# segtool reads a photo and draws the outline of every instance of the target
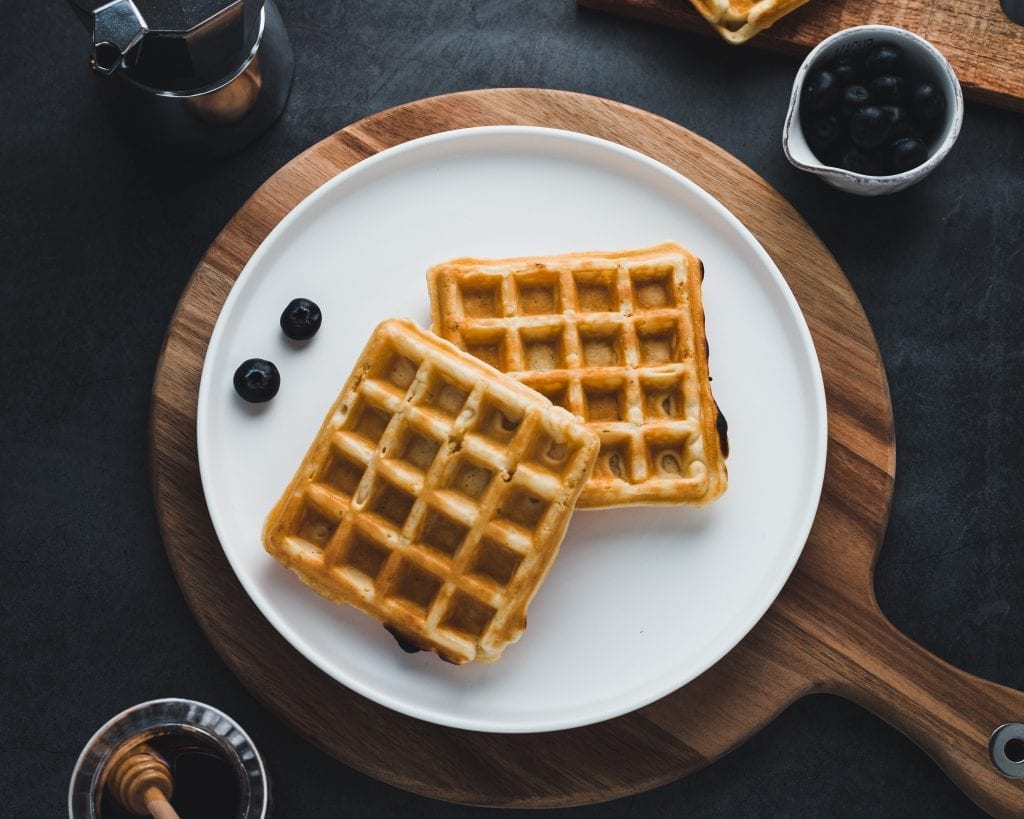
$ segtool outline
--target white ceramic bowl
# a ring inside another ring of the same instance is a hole
[[[963,98],[960,85],[948,61],[931,43],[916,34],[900,28],[877,25],[864,25],[843,30],[827,38],[811,51],[800,67],[795,78],[783,132],[783,149],[788,160],[797,168],[817,175],[830,184],[842,190],[859,195],[872,196],[894,193],[922,180],[944,159],[959,135],[963,117]],[[929,147],[929,157],[923,164],[904,172],[886,176],[871,176],[824,164],[814,154],[808,145],[800,123],[800,105],[801,91],[808,73],[815,65],[825,63],[838,56],[857,53],[884,44],[898,45],[903,51],[909,68],[932,79],[945,94],[947,102],[945,123]]]

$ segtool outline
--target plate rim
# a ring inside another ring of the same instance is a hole
[[[245,593],[274,630],[300,654],[334,682],[390,710],[440,726],[496,734],[526,734],[570,729],[596,724],[631,713],[678,690],[711,668],[736,647],[768,612],[792,574],[804,550],[819,506],[825,476],[829,436],[828,413],[821,363],[806,318],[788,282],[759,240],[724,204],[689,177],[645,153],[612,140],[564,128],[532,125],[482,125],[451,129],[422,136],[385,148],[348,166],[325,181],[294,205],[262,240],[245,263],[220,306],[202,360],[196,410],[197,461],[204,502],[221,550]],[[224,543],[222,518],[210,501],[207,433],[203,420],[208,415],[212,389],[207,363],[220,347],[225,325],[221,318],[229,312],[266,254],[270,253],[277,238],[349,178],[377,165],[432,144],[484,136],[535,136],[583,142],[648,166],[696,195],[746,241],[772,279],[786,309],[791,327],[797,331],[813,387],[813,413],[820,434],[814,442],[814,470],[805,515],[794,540],[800,543],[780,565],[777,582],[766,586],[764,605],[751,607],[752,616],[736,618],[744,623],[714,651],[706,652],[713,658],[680,681],[673,676],[670,682],[646,693],[623,707],[608,708],[584,717],[536,722],[467,719],[429,706],[410,706],[408,701],[396,700],[348,676],[341,680],[335,664],[322,660],[318,651],[280,617],[261,592],[252,585]]]

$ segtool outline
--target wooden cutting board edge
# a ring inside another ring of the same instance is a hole
[[[369,117],[318,143],[282,168],[251,197],[212,244],[185,291],[170,326],[154,380],[151,434],[152,478],[160,525],[174,573],[204,632],[232,670],[260,701],[321,749],[353,768],[386,782],[434,798],[480,805],[547,807],[577,805],[632,795],[694,772],[738,745],[798,698],[814,691],[833,691],[862,703],[916,740],[981,806],[1004,815],[1023,791],[991,777],[978,746],[986,724],[1012,704],[1024,716],[1024,696],[952,669],[898,633],[876,609],[871,574],[891,502],[894,468],[891,403],[877,346],[861,307],[834,259],[797,213],[758,176],[722,150],[669,121],[617,102],[565,92],[528,89],[494,89],[419,100]],[[273,226],[306,195],[345,167],[388,146],[441,130],[487,124],[534,124],[578,130],[636,148],[685,173],[715,195],[753,231],[784,273],[805,313],[821,359],[829,404],[830,442],[821,507],[803,556],[776,602],[745,639],[717,665],[678,691],[636,712],[597,725],[547,734],[483,734],[435,726],[389,711],[335,683],[292,649],[258,612],[233,575],[213,531],[203,498],[195,451],[195,402],[206,344],[222,303],[245,262]],[[980,705],[968,715],[948,714],[948,725],[937,718],[934,704],[967,686],[980,687]]]
[[[908,29],[932,41],[951,63],[961,83],[965,99],[1016,111],[1024,111],[1024,29],[1008,20],[998,8],[998,0],[968,0],[956,7],[963,20],[948,23],[931,15],[920,0],[896,0],[886,3],[875,0],[811,0],[741,46],[722,45],[724,49],[750,47],[802,57],[827,36],[848,27],[864,24],[891,25]],[[684,0],[576,0],[580,7],[670,27],[718,40],[718,33]],[[1005,64],[1008,55],[1014,55],[1012,65]]]

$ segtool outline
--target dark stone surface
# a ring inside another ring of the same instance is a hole
[[[506,86],[565,88],[609,97],[656,112],[716,142],[759,172],[796,206],[836,256],[853,284],[877,333],[891,384],[898,440],[898,473],[891,523],[877,569],[877,598],[894,624],[935,653],[972,673],[1024,689],[1024,496],[1020,476],[1024,461],[1024,283],[1024,131],[1021,115],[969,104],[961,139],[944,165],[919,187],[881,201],[848,197],[789,167],[780,150],[781,124],[797,60],[579,10],[568,0],[463,0],[357,3],[281,0],[297,56],[293,96],[277,127],[246,151],[216,164],[179,166],[122,143],[96,99],[86,63],[87,34],[64,4],[0,3],[0,195],[0,465],[0,816],[59,816],[75,757],[91,733],[117,710],[152,697],[174,695],[206,700],[236,716],[265,750],[276,775],[282,817],[389,815],[466,817],[485,813],[406,794],[346,769],[301,740],[250,698],[204,639],[172,578],[156,524],[147,461],[149,392],[163,333],[188,277],[210,241],[255,188],[295,154],[347,123],[398,103],[454,90]],[[700,816],[970,816],[978,812],[921,751],[892,729],[845,701],[820,695],[797,703],[756,738],[704,771],[662,789],[619,802],[561,812],[573,817]]]

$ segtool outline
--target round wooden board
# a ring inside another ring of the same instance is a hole
[[[724,151],[674,123],[617,102],[566,92],[506,89],[459,93],[406,104],[357,122],[317,144],[285,166],[255,193],[214,242],[196,269],[172,320],[157,371],[151,422],[151,453],[155,497],[166,546],[179,583],[202,628],[234,673],[264,704],[325,752],[372,777],[430,797],[475,804],[526,807],[577,805],[631,795],[697,771],[751,736],[794,700],[812,691],[831,690],[862,703],[920,743],[980,805],[997,814],[1020,810],[1024,787],[995,773],[986,753],[991,730],[1024,714],[1024,696],[953,669],[898,633],[877,610],[872,587],[872,569],[887,520],[894,478],[893,420],[888,390],[875,339],[855,295],[834,259],[797,212],[756,174]],[[237,275],[267,234],[302,199],[336,174],[368,156],[407,140],[455,128],[501,124],[541,125],[587,133],[636,149],[683,173],[717,198],[752,231],[780,268],[807,318],[822,367],[828,404],[829,452],[820,507],[806,548],[790,580],[765,617],[731,653],[697,680],[641,710],[597,725],[548,734],[484,734],[441,727],[400,715],[364,699],[327,677],[292,648],[263,618],[235,578],[215,536],[204,501],[196,454],[196,400],[206,347],[220,309]]]

